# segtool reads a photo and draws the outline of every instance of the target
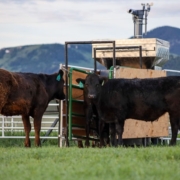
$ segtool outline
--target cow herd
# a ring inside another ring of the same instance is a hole
[[[86,118],[86,139],[85,144],[87,147],[90,145],[89,141],[90,125],[92,117],[95,115],[96,126],[98,130],[100,141],[100,146],[105,146],[108,142],[113,146],[123,145],[122,135],[124,130],[124,124],[126,119],[131,118],[144,121],[155,121],[162,115],[167,112],[169,113],[172,135],[170,145],[175,145],[177,137],[178,131],[180,128],[180,77],[175,76],[143,79],[108,79],[92,73],[87,75],[85,79],[78,78],[76,81],[84,84],[84,107]],[[20,73],[10,72],[6,70],[0,69],[0,114],[7,116],[18,115],[22,115],[22,120],[24,125],[25,135],[25,147],[31,147],[29,136],[31,129],[30,116],[34,119],[35,139],[35,145],[40,147],[40,133],[42,117],[49,103],[53,99],[63,100],[65,97],[63,90],[64,83],[62,70],[56,73],[50,75],[44,74]]]

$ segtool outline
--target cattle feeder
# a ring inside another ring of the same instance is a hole
[[[116,48],[116,65],[128,67],[138,68],[149,69],[154,69],[157,67],[162,67],[169,59],[169,46],[170,48],[169,42],[166,41],[161,39],[153,38],[145,38],[141,39],[125,39],[115,40]],[[96,60],[103,65],[109,69],[113,64],[112,48],[111,44],[93,44],[92,49],[92,57],[96,56]],[[142,60],[140,62],[140,52],[142,56]],[[95,55],[94,50],[95,48],[96,50],[96,55]]]

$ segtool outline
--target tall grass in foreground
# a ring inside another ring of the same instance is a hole
[[[56,179],[61,180],[101,180],[99,179],[108,180],[124,179],[141,180],[156,179],[160,180],[179,179],[180,175],[180,145],[173,147],[158,147],[134,148],[86,148],[80,149],[76,147],[62,148],[61,149],[56,146],[43,146],[42,148],[6,147],[0,147],[0,179],[9,180],[7,179],[16,180],[26,180],[33,179],[40,180],[52,180]]]

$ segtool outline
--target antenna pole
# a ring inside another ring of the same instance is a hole
[[[154,4],[152,2],[151,4],[147,3],[146,5],[142,3],[141,6],[142,4],[142,10],[137,10],[129,9],[128,12],[132,14],[133,18],[134,26],[134,38],[143,38],[143,32],[142,28],[143,24],[143,20],[145,20],[145,36],[147,33],[147,20],[148,12],[150,11],[150,7]],[[145,19],[144,17],[145,14]]]

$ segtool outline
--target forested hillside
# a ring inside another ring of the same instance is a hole
[[[146,38],[157,38],[165,40],[170,42],[170,53],[180,55],[180,29],[178,28],[167,26],[162,26],[164,27],[159,27],[152,30],[148,32],[146,36],[143,37]]]
[[[63,44],[42,44],[38,45],[29,45],[18,47],[7,47],[0,50],[0,67],[12,71],[31,72],[38,73],[51,73],[56,72],[59,68],[59,63],[65,63],[65,52]],[[167,26],[159,27],[148,32],[146,38],[158,38],[166,40],[170,42],[170,60],[162,67],[165,69],[173,69],[180,70],[180,29]],[[92,46],[87,44],[85,45],[72,45],[68,46],[68,53],[69,65],[72,65],[93,68],[92,50]],[[102,65],[98,64],[98,68],[102,68]]]
[[[57,71],[60,63],[64,64],[65,58],[65,54],[64,45],[60,44],[45,44],[43,45],[37,45],[25,46],[10,48],[5,48],[0,50],[0,67],[3,68],[13,71],[29,72],[40,73],[40,72],[47,73],[51,73]],[[74,46],[69,46],[68,50],[68,54],[69,64],[72,65],[89,67],[93,67],[93,60],[91,57],[91,46],[89,45],[72,45]]]

